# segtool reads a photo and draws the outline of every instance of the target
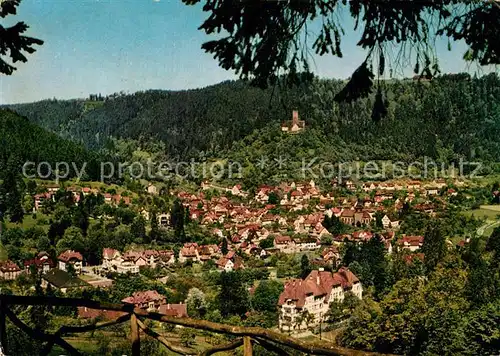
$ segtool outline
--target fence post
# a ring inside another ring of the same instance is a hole
[[[251,340],[252,339],[248,336],[244,336],[243,340],[244,342],[244,356],[252,356],[253,352]]]
[[[132,356],[140,356],[140,340],[139,329],[137,321],[137,316],[133,313],[132,312],[131,319],[131,329],[132,349]]]

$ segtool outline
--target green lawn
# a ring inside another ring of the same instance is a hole
[[[473,216],[477,218],[484,218],[488,220],[497,220],[500,215],[500,206],[488,206],[485,205],[480,207],[482,208],[466,211],[463,213],[468,216]]]
[[[500,226],[500,221],[496,222],[496,223],[489,226],[484,230],[483,235],[484,236],[489,237],[492,233],[494,229]]]
[[[8,259],[8,255],[7,252],[2,244],[0,242],[0,261],[4,261]]]
[[[14,228],[16,227],[24,229],[28,229],[37,226],[42,228],[46,232],[48,232],[49,227],[48,222],[50,217],[39,212],[37,213],[36,214],[36,219],[30,214],[28,214],[24,215],[24,218],[22,223],[14,223],[7,221],[6,224],[7,228]],[[45,219],[45,223],[40,223]]]

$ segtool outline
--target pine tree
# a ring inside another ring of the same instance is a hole
[[[311,268],[309,258],[304,253],[301,258],[301,278],[304,279],[308,276],[311,271]]]
[[[171,210],[170,223],[174,230],[175,236],[177,241],[183,242],[185,235],[184,230],[185,216],[184,207],[179,199],[176,199]]]
[[[0,218],[2,222],[5,216],[8,216],[11,222],[22,222],[24,216],[24,212],[22,206],[22,187],[25,185],[19,172],[20,166],[20,159],[12,155],[11,155],[7,161],[5,168],[0,170],[0,180],[2,183],[0,186]]]
[[[222,242],[221,251],[223,255],[226,255],[228,252],[228,243],[227,238],[224,237]]]
[[[433,271],[437,264],[442,260],[445,255],[446,251],[446,245],[445,236],[443,228],[436,221],[435,224],[433,224],[428,227],[424,237],[424,243],[423,241],[422,251],[424,254],[424,262],[427,272]]]
[[[149,236],[149,242],[157,240],[159,236],[159,229],[157,217],[155,210],[151,213],[150,228],[151,228]]]

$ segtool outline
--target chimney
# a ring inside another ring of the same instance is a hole
[[[298,112],[297,110],[293,110],[292,119],[292,124],[298,124],[299,119]]]
[[[322,268],[321,266],[319,269],[320,272],[323,272],[324,270],[323,266]]]
[[[317,274],[316,281],[317,285],[320,285],[320,278],[319,274]]]

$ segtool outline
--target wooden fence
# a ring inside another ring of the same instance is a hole
[[[7,316],[14,325],[33,338],[45,342],[41,355],[48,355],[55,343],[72,355],[82,355],[75,348],[63,339],[64,334],[87,332],[130,321],[132,356],[140,356],[140,335],[141,331],[155,339],[172,352],[182,355],[200,355],[207,356],[223,351],[228,351],[243,346],[244,356],[251,356],[253,352],[253,345],[257,344],[268,350],[281,355],[289,354],[283,347],[288,347],[310,355],[344,355],[349,356],[372,355],[382,355],[378,353],[372,353],[339,347],[324,341],[313,342],[300,340],[274,331],[258,327],[241,327],[188,318],[178,318],[150,312],[125,304],[112,304],[83,299],[47,297],[0,295],[0,341],[4,350],[8,348],[5,323]],[[113,320],[99,322],[81,326],[63,326],[54,333],[50,334],[40,330],[33,329],[20,320],[9,308],[10,305],[34,305],[84,307],[101,310],[126,312],[123,315]],[[172,343],[143,323],[145,319],[217,333],[235,336],[235,340],[226,344],[214,346],[201,352]]]

